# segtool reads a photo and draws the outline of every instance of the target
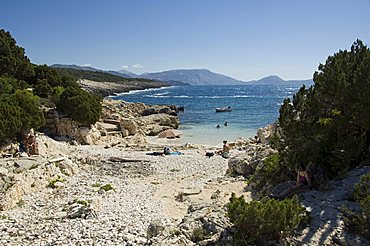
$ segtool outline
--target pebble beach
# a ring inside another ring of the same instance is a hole
[[[160,141],[156,138],[148,138],[148,144],[142,149],[129,148],[118,145],[108,148],[106,142],[99,145],[84,145],[72,146],[66,143],[54,141],[46,136],[42,136],[38,139],[46,146],[42,149],[41,156],[47,157],[54,156],[66,156],[78,163],[78,173],[58,183],[56,188],[45,187],[36,192],[24,195],[14,208],[0,213],[0,245],[144,245],[148,239],[148,226],[152,221],[159,220],[165,225],[169,226],[178,224],[186,214],[190,205],[212,202],[214,194],[223,194],[219,198],[226,203],[232,192],[249,196],[243,190],[245,185],[244,181],[225,176],[227,167],[227,160],[219,156],[209,158],[205,156],[205,152],[215,147],[198,145],[192,147],[181,145],[175,146],[177,151],[181,151],[183,155],[153,156],[147,154],[162,148],[169,140]],[[76,209],[85,202],[89,204],[89,209],[84,216],[70,217],[71,210]],[[108,184],[113,188],[105,191],[99,187]],[[117,159],[122,161],[107,161]]]

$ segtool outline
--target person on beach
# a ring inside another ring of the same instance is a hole
[[[302,164],[297,164],[296,166],[296,170],[297,174],[296,183],[294,186],[290,187],[279,194],[275,196],[270,197],[275,198],[281,200],[291,197],[296,194],[302,193],[306,191],[311,190],[312,186],[312,181],[311,176],[304,165]]]
[[[226,121],[224,124],[224,126],[228,126],[228,122]]]
[[[33,129],[31,129],[29,133],[27,133],[24,139],[23,145],[28,156],[29,156],[33,155],[38,154],[38,150],[37,146],[36,137]]]
[[[230,156],[229,151],[230,153],[231,148],[225,139],[223,142],[223,146],[222,150],[218,152],[223,158],[229,158]]]

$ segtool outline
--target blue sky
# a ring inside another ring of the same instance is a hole
[[[327,57],[340,49],[349,49],[352,43],[358,38],[370,45],[370,0],[254,0],[119,0],[63,0],[58,1],[44,0],[0,0],[0,28],[10,31],[19,45],[25,48],[27,54],[33,63],[50,65],[55,63],[84,65],[88,64],[96,68],[118,70],[122,68],[136,73],[151,72],[185,68],[205,68],[242,80],[251,80],[270,75],[278,75],[285,79],[310,79],[320,63],[324,63]]]

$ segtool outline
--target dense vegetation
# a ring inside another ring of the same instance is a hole
[[[96,71],[85,70],[81,70],[70,68],[53,68],[62,76],[67,76],[72,77],[76,80],[81,79],[86,79],[99,82],[107,82],[105,81],[121,83],[140,82],[148,82],[156,84],[159,86],[165,85],[161,83],[153,80],[140,78],[124,78],[119,76],[104,72]]]
[[[293,165],[300,161],[307,163],[311,162],[323,168],[331,178],[342,174],[360,164],[366,157],[370,142],[370,50],[358,39],[352,46],[350,51],[340,51],[327,59],[325,64],[320,64],[319,68],[314,75],[315,86],[308,88],[303,87],[294,95],[293,100],[285,99],[281,108],[278,122],[281,129],[281,139],[276,143],[288,170],[292,170]]]
[[[314,86],[307,88],[303,86],[292,98],[286,98],[281,106],[275,134],[271,141],[272,146],[277,149],[278,153],[272,155],[264,160],[264,165],[258,169],[249,181],[249,185],[257,190],[266,191],[266,184],[275,185],[290,180],[295,180],[296,174],[294,166],[298,163],[307,163],[309,167],[308,171],[312,176],[314,185],[320,188],[325,186],[322,181],[325,177],[334,178],[343,175],[350,170],[358,166],[370,157],[370,49],[357,39],[349,51],[345,50],[328,57],[325,64],[320,64],[318,70],[314,74]],[[237,230],[236,239],[242,244],[254,242],[261,240],[277,239],[288,234],[281,223],[285,219],[281,210],[287,206],[279,203],[273,199],[269,200],[265,198],[260,202],[245,203],[244,199],[232,197],[228,209],[228,214]],[[361,213],[355,213],[347,212],[351,215],[347,222],[347,227],[365,237],[369,238],[369,213],[370,209],[369,174],[356,187],[355,199],[360,205],[362,209]],[[291,216],[287,221],[293,221],[293,225],[285,225],[292,230],[296,226],[300,217],[298,205],[292,210],[298,213],[286,212]]]
[[[31,63],[22,47],[17,46],[16,42],[9,32],[2,29],[0,31],[0,141],[8,139],[13,139],[18,134],[30,128],[40,128],[44,123],[44,117],[39,104],[52,105],[57,105],[57,109],[64,112],[83,125],[88,125],[97,121],[101,114],[101,98],[89,94],[78,87],[74,78],[70,76],[60,75],[56,70],[45,65],[36,65]]]
[[[60,98],[57,103],[57,108],[63,112],[67,114],[75,120],[84,125],[88,125],[93,124],[98,121],[101,115],[102,107],[99,97],[82,90],[78,87],[73,87],[68,87],[61,93]]]
[[[360,181],[355,187],[355,192],[354,197],[355,201],[359,204],[361,208],[360,212],[353,213],[353,212],[347,209],[344,210],[346,215],[345,223],[348,230],[358,234],[369,240],[370,240],[370,172],[369,174],[362,176]]]
[[[234,193],[233,193],[227,206],[227,214],[231,221],[234,225],[236,230],[234,238],[233,238],[235,245],[256,245],[269,241],[277,241],[288,236],[302,223],[308,222],[305,208],[300,205],[296,196],[291,199],[287,199],[283,201],[279,201],[272,199],[264,199],[260,201],[253,201],[249,203],[246,203],[243,196],[237,198]]]

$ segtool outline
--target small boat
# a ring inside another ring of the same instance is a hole
[[[217,108],[215,109],[217,113],[218,112],[231,112],[232,110],[233,109],[229,106],[230,107]]]

